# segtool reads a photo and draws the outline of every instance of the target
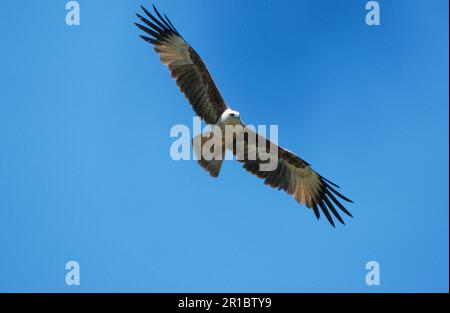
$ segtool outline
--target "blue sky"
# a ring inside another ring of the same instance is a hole
[[[356,202],[348,207],[355,216],[344,226],[331,227],[323,220],[317,222],[311,212],[280,191],[270,189],[235,163],[226,161],[218,180],[212,178],[193,161],[174,162],[170,157],[170,128],[176,124],[191,124],[193,112],[150,46],[138,38],[139,31],[132,25],[141,3],[151,8],[152,1],[81,1],[81,26],[65,25],[65,1],[27,1],[0,1],[1,56],[0,63],[0,291],[139,291],[158,291],[381,292],[448,291],[448,205],[448,147],[448,1],[381,1],[381,26],[369,28],[365,23],[365,1],[154,1],[203,58],[229,106],[240,111],[245,122],[252,124],[279,124],[279,143],[302,156],[320,173],[340,185],[342,191]],[[72,259],[80,263],[82,285],[69,287],[65,283],[65,264]],[[365,264],[374,259],[381,266],[381,286],[365,285]]]

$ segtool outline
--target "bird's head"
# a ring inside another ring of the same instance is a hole
[[[241,122],[240,117],[240,113],[236,111],[229,109],[228,109],[222,114],[221,119],[221,123],[229,125],[233,125],[240,124]]]

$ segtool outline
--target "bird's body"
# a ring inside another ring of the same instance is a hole
[[[188,99],[196,114],[207,123],[220,129],[221,133],[214,138],[214,131],[194,137],[194,150],[199,157],[198,163],[214,177],[219,176],[224,154],[226,149],[232,150],[245,169],[260,178],[264,179],[264,183],[270,186],[284,191],[293,196],[295,200],[313,210],[315,216],[319,219],[321,210],[329,222],[334,226],[334,222],[330,212],[343,224],[344,223],[335,206],[347,215],[352,216],[337,198],[352,202],[336,190],[339,187],[314,171],[309,164],[290,151],[279,146],[260,135],[248,130],[242,121],[238,112],[229,108],[226,104],[201,58],[189,44],[180,35],[166,15],[162,16],[154,7],[156,17],[142,7],[148,18],[136,14],[145,25],[136,23],[137,27],[152,37],[140,36],[146,41],[153,45],[163,64],[167,65],[178,86]],[[203,158],[203,146],[213,138],[222,149],[215,150],[212,159]],[[275,168],[268,170],[261,169],[269,162],[264,157],[264,152],[269,151],[268,157],[276,156]],[[238,129],[229,145],[225,137],[227,125]],[[244,147],[242,152],[238,148],[240,143]],[[242,136],[243,132],[247,132],[247,136]],[[195,144],[198,138],[199,146]]]

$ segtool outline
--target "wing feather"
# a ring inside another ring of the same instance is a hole
[[[135,25],[149,36],[140,35],[140,37],[153,45],[155,50],[159,55],[162,63],[168,66],[171,73],[172,78],[175,79],[178,86],[188,99],[196,114],[208,124],[215,124],[223,112],[228,108],[206,67],[206,66],[197,53],[182,37],[165,14],[161,15],[154,5],[155,16],[142,6],[141,7],[147,18],[139,14],[135,14],[143,24],[135,23]]]
[[[264,183],[274,188],[285,191],[292,196],[298,202],[313,210],[317,219],[319,219],[322,212],[328,221],[334,228],[333,215],[340,223],[345,224],[337,209],[338,208],[347,215],[353,217],[350,213],[340,202],[337,197],[348,202],[353,202],[337,191],[337,185],[324,178],[313,170],[308,163],[290,151],[276,145],[260,135],[253,133],[252,135],[242,136],[246,151],[257,149],[256,144],[247,141],[249,137],[257,138],[256,142],[259,147],[266,147],[266,153],[271,145],[271,151],[276,151],[278,159],[277,167],[272,171],[262,171],[259,166],[264,163],[261,159],[258,154],[256,160],[242,159],[237,158],[238,161],[243,163],[243,168],[260,178],[264,179]],[[253,132],[250,128],[245,128],[246,132]],[[244,152],[245,157],[250,154]]]

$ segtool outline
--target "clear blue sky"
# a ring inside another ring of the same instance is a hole
[[[355,203],[349,207],[355,217],[345,225],[332,229],[324,220],[317,222],[312,213],[283,193],[269,188],[234,162],[226,162],[219,179],[213,179],[193,161],[174,162],[169,156],[171,126],[192,123],[193,112],[150,46],[141,40],[133,23],[140,4],[151,7],[152,1],[81,0],[81,26],[72,28],[65,24],[65,1],[0,1],[1,56],[0,69],[0,291],[301,291],[377,292],[382,291],[448,291],[448,204],[448,147],[448,0],[381,1],[381,27],[368,27],[365,23],[365,1],[154,1],[203,58],[228,104],[241,112],[243,119],[250,124],[279,124],[279,142],[312,164],[319,173],[336,182]],[[81,265],[81,286],[65,286],[65,262],[76,259]],[[365,285],[365,264],[372,259],[381,265],[381,286]]]

